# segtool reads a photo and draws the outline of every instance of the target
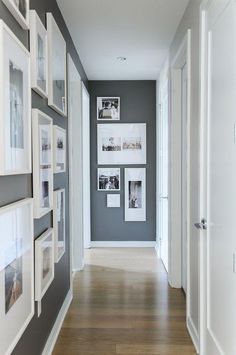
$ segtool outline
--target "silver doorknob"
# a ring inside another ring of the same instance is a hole
[[[206,219],[202,219],[200,223],[195,223],[194,225],[197,229],[206,230],[207,230],[207,223]]]

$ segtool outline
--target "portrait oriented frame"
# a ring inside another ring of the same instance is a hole
[[[38,219],[50,212],[53,208],[53,120],[47,115],[41,111],[37,109],[32,109],[33,135],[33,184],[34,206],[34,218]],[[43,150],[41,141],[44,139],[41,134],[46,133],[46,145]]]
[[[105,123],[107,124],[97,124],[97,155],[98,165],[137,165],[146,164],[146,123],[121,123],[111,124]]]
[[[97,97],[97,120],[100,121],[120,121],[120,97],[110,96],[106,96],[108,97]],[[101,115],[102,110],[104,109],[104,105],[106,102],[110,103],[111,106],[114,101],[116,106],[117,104],[118,106],[118,107],[114,109],[114,108],[107,109],[108,114]],[[112,112],[116,112],[115,113],[113,118]]]
[[[54,255],[55,263],[58,263],[64,254],[66,250],[65,218],[65,189],[59,189],[54,191],[54,202],[53,217],[54,239],[55,240],[54,245]],[[62,233],[62,237],[61,239],[59,235],[60,231]]]
[[[32,89],[38,93],[38,94],[44,98],[48,98],[48,52],[47,35],[47,31],[37,13],[35,10],[30,10],[30,43],[31,65],[31,85]],[[40,83],[40,70],[43,68],[43,79],[45,79],[41,81],[46,83]],[[40,48],[44,53],[39,53],[39,40],[41,45]],[[40,59],[43,63],[41,66],[39,63]]]
[[[125,221],[130,222],[142,222],[146,221],[146,168],[126,168],[125,171]]]
[[[30,73],[30,54],[21,42],[17,38],[4,22],[0,20],[0,109],[0,175],[6,175],[29,174],[32,172],[31,161],[31,96]]]
[[[54,174],[62,173],[66,172],[66,168],[67,150],[67,143],[66,130],[54,124],[53,129],[53,145],[54,149],[53,153],[54,161]],[[58,151],[58,141],[59,137],[63,142],[63,146],[65,148],[60,151]]]
[[[16,345],[30,322],[34,314],[34,252],[33,243],[34,237],[33,214],[33,199],[27,198],[1,208],[0,209],[0,224],[3,238],[0,237],[0,281],[1,285],[0,290],[0,327],[5,330],[0,333],[0,354],[11,354]],[[13,300],[7,290],[13,290],[14,286],[14,301],[7,300]],[[15,252],[15,261],[12,258]],[[12,248],[12,243],[16,244]],[[12,282],[13,287],[9,287]],[[3,285],[5,282],[5,288]]]
[[[18,22],[22,28],[26,30],[29,29],[29,1],[31,0],[23,0],[25,4],[25,9],[26,13],[25,18],[21,12],[14,3],[13,0],[2,0],[2,1],[6,6],[11,13]]]
[[[52,14],[47,12],[47,22],[48,44],[48,103],[55,111],[64,116],[67,116],[67,55],[66,42]],[[56,76],[59,80],[54,80]],[[56,103],[55,98],[58,98]],[[62,85],[62,88],[59,86]]]

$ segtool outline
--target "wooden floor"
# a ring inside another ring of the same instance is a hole
[[[74,281],[74,299],[64,323],[54,351],[52,355],[112,355],[116,354],[129,355],[158,355],[189,355],[196,354],[185,325],[185,298],[181,290],[172,289],[168,287],[167,277],[161,262],[157,259],[154,249],[93,249],[86,252],[86,266],[83,272],[77,274]]]

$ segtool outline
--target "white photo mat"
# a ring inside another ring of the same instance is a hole
[[[14,348],[28,325],[34,314],[34,252],[33,243],[34,237],[33,214],[33,199],[25,199],[4,207],[0,208],[0,303],[0,354],[11,354]]]
[[[48,83],[49,87],[48,98],[48,104],[56,111],[61,114],[65,116],[67,115],[67,68],[66,43],[58,26],[52,14],[47,12],[47,20],[48,42]]]
[[[31,98],[30,75],[30,54],[9,28],[5,24],[1,19],[0,21],[0,110],[0,175],[6,175],[27,174],[31,173]]]
[[[23,29],[27,30],[29,27],[29,1],[31,0],[20,0],[18,3],[18,7],[14,0],[2,0],[5,5],[6,5],[8,9],[14,17],[18,22]]]
[[[98,191],[120,191],[121,177],[120,168],[98,168],[97,171],[97,187]]]
[[[146,168],[126,168],[125,171],[125,221],[146,221]]]
[[[64,254],[66,249],[65,240],[65,189],[61,189],[59,190],[55,190],[54,193],[54,200],[53,219],[54,237],[55,241],[54,248],[55,263],[58,263]]]
[[[58,126],[54,125],[53,130],[53,139],[54,155],[53,153],[54,159],[54,174],[57,173],[61,173],[66,172],[66,161],[67,151],[66,146],[67,148],[66,137],[66,130]]]
[[[97,97],[97,120],[100,121],[116,121],[120,120],[120,97]]]
[[[120,194],[107,194],[107,208],[120,208]]]
[[[34,205],[34,218],[40,218],[49,212],[53,209],[53,122],[51,118],[42,112],[37,109],[32,109],[33,133],[33,183]]]
[[[37,14],[36,10],[30,10],[30,43],[31,65],[31,87],[40,95],[44,98],[47,98],[48,94],[48,51],[47,36],[47,32],[42,22]]]
[[[97,143],[98,165],[105,165],[146,164],[146,124],[139,123],[128,124],[130,123],[122,124],[119,123],[115,124],[97,124]]]

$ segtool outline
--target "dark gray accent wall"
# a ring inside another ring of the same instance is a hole
[[[66,204],[66,236],[67,242],[65,254],[59,263],[55,265],[55,279],[44,297],[42,303],[42,314],[39,318],[35,315],[13,352],[14,355],[41,355],[48,337],[53,326],[59,311],[69,290],[70,272],[69,237],[69,223],[68,212],[69,208],[68,201],[68,191],[69,177],[68,172],[61,174],[54,175],[54,189],[59,188],[65,188],[67,197]],[[46,12],[52,12],[60,28],[67,43],[67,50],[71,55],[79,71],[80,75],[86,86],[88,86],[87,78],[65,23],[55,0],[30,0],[31,9],[35,9],[42,20],[45,24]],[[32,197],[33,193],[32,188],[32,175],[19,175],[21,176],[0,177],[0,206],[3,206],[26,197]],[[0,16],[27,48],[29,48],[29,31],[23,31],[2,2],[0,0]],[[68,119],[64,118],[48,107],[47,102],[34,92],[32,92],[32,108],[38,108],[53,118],[53,123],[67,129],[68,125]],[[35,220],[34,227],[34,234],[36,238],[48,228],[52,226],[52,215],[51,213],[38,220]]]
[[[92,241],[156,241],[156,81],[89,81],[90,100],[91,110],[91,209],[92,231]],[[117,96],[121,98],[121,120],[113,124],[124,123],[147,123],[147,165],[138,165],[120,166],[121,170],[121,208],[106,208],[106,192],[97,191],[97,123],[107,123],[107,121],[97,121],[96,112],[96,100],[98,96]],[[146,167],[146,182],[147,188],[146,192],[147,222],[124,222],[124,167]]]

